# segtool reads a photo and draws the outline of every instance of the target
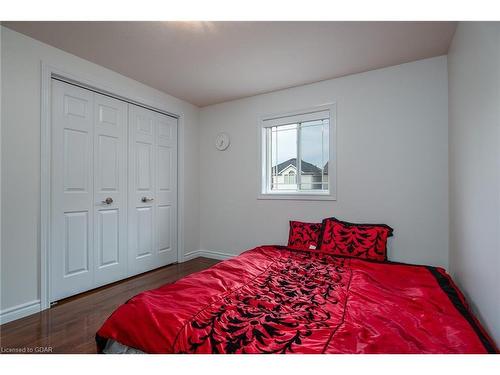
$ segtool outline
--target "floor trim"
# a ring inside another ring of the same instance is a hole
[[[40,300],[32,300],[34,301],[24,303],[10,308],[5,309],[0,312],[0,324],[4,324],[33,314],[37,313],[41,311],[41,304]]]
[[[199,257],[204,257],[212,259],[221,260],[225,260],[236,256],[236,254],[229,254],[221,252],[208,250],[195,250],[197,251],[192,251],[185,254],[184,257],[184,261],[186,261]]]

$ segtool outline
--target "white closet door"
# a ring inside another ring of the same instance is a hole
[[[93,213],[93,129],[94,117],[93,92],[52,80],[52,143],[51,238],[51,302],[94,287]]]
[[[127,277],[128,247],[127,224],[127,103],[68,84],[53,79],[52,84],[52,184],[51,204],[52,208],[51,237],[51,301],[57,300]]]
[[[177,193],[176,189],[177,183],[177,120],[161,114],[133,105],[129,105],[129,274],[136,274],[177,261]]]
[[[127,103],[99,94],[94,94],[94,244],[95,286],[106,284],[127,277],[127,208]]]
[[[115,99],[53,79],[52,88],[51,225],[50,281],[50,300],[54,301],[139,273],[177,261],[177,119]]]

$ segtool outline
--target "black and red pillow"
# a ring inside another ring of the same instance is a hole
[[[360,224],[345,222],[332,217],[323,220],[322,227],[319,243],[319,250],[331,253],[335,255],[345,256],[378,261],[387,261],[387,238],[393,235],[393,229],[387,225],[383,224]]]
[[[322,227],[322,223],[309,223],[297,221],[290,221],[290,227],[288,243],[288,247],[294,249],[303,250],[316,249],[318,246],[318,241]]]

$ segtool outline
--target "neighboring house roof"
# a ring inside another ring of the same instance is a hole
[[[301,168],[302,174],[321,175],[321,169],[316,166],[312,164],[302,160],[301,163]],[[277,165],[277,174],[280,174],[286,169],[290,166],[293,166],[296,170],[297,166],[297,158],[293,158],[288,160]]]
[[[327,161],[324,167],[323,166],[324,171],[324,175],[328,175],[328,163]]]

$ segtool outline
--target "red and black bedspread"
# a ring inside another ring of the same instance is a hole
[[[103,349],[108,338],[148,353],[480,353],[497,352],[495,345],[470,312],[462,295],[442,268],[373,262],[337,257],[316,251],[297,251],[275,246],[264,246],[247,251],[239,256],[160,288],[139,294],[117,309],[99,330],[96,337],[99,351]]]

